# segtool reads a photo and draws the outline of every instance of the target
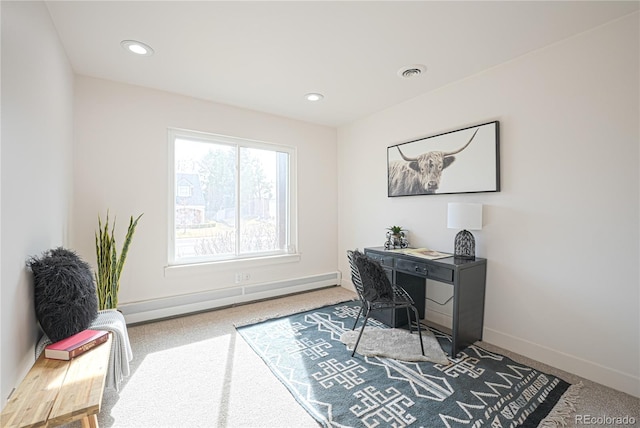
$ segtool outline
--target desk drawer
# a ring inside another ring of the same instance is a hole
[[[399,259],[396,262],[396,269],[398,270],[436,280],[448,282],[453,282],[453,270],[445,267],[436,266],[432,264],[423,263],[411,260]]]
[[[396,269],[410,273],[419,275],[427,277],[428,272],[428,267],[426,263],[414,262],[416,261],[401,259],[396,260]]]
[[[392,268],[394,267],[394,258],[393,256],[378,254],[380,253],[369,252],[365,252],[365,255],[381,263],[382,266]]]
[[[432,279],[438,280],[445,281],[450,283],[453,282],[453,270],[445,267],[430,265],[428,268],[428,277]]]

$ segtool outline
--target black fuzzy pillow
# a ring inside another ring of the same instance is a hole
[[[33,273],[34,279],[34,298],[36,316],[44,332],[52,342],[56,342],[88,328],[97,315],[98,305],[96,291],[90,266],[72,251],[60,247],[45,252],[39,257],[33,257],[27,261],[27,265]]]
[[[393,293],[392,286],[383,268],[379,262],[370,258],[356,250],[352,252],[362,280],[366,299],[371,301],[381,299],[393,299]]]

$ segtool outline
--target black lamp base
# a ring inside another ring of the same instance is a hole
[[[470,232],[466,230],[462,230],[456,235],[454,243],[454,257],[466,260],[475,260],[475,240],[473,236]]]

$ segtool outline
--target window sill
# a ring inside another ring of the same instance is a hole
[[[238,270],[263,266],[270,266],[287,263],[300,262],[300,254],[286,254],[273,256],[254,258],[228,260],[212,262],[174,265],[164,266],[164,277],[175,277],[201,275],[217,272]]]

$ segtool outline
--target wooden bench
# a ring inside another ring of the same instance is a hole
[[[98,428],[97,415],[100,411],[113,336],[110,334],[107,342],[69,361],[58,360],[45,358],[43,352],[10,398],[0,417],[1,427],[52,427],[78,420],[82,421],[83,428],[89,427]]]

